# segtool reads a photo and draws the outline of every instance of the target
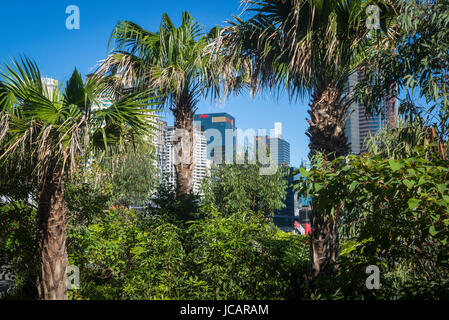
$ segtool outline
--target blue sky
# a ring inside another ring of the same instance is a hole
[[[163,13],[168,13],[175,23],[179,23],[182,11],[188,10],[204,27],[223,26],[228,19],[240,12],[240,0],[172,0],[168,1],[144,0],[67,0],[17,1],[2,1],[2,9],[0,13],[0,63],[10,62],[10,58],[25,55],[36,60],[43,75],[62,81],[67,81],[75,67],[84,75],[90,72],[98,61],[105,58],[108,52],[107,44],[112,29],[119,20],[130,20],[151,31],[157,30]],[[277,100],[267,91],[261,97],[254,99],[246,95],[231,98],[221,104],[206,100],[199,103],[198,113],[227,112],[236,118],[236,125],[242,129],[273,129],[275,122],[283,122],[284,138],[291,143],[291,165],[299,166],[302,158],[307,159],[309,141],[305,134],[308,99],[291,104],[286,96]],[[68,30],[64,24],[68,16],[65,12],[68,5],[77,5],[80,10],[80,30]],[[169,122],[174,121],[168,111],[161,115]]]

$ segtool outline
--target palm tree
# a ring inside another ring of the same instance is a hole
[[[67,263],[66,240],[66,207],[64,199],[64,184],[80,163],[93,153],[103,151],[112,151],[114,146],[123,145],[139,136],[149,133],[152,129],[151,122],[155,112],[147,107],[153,103],[146,93],[134,94],[127,96],[116,96],[116,100],[111,98],[113,92],[107,89],[106,83],[92,76],[84,85],[81,76],[76,69],[65,87],[57,87],[53,90],[43,83],[40,72],[36,64],[27,57],[20,61],[14,60],[12,65],[5,65],[0,71],[0,161],[13,157],[27,166],[31,164],[37,185],[38,228],[40,243],[41,276],[39,292],[44,299],[67,299],[66,273]]]
[[[345,88],[350,75],[356,71],[364,60],[365,49],[379,33],[370,31],[366,26],[368,6],[374,4],[381,6],[381,27],[385,30],[388,22],[385,18],[390,11],[389,1],[351,0],[242,0],[246,6],[243,15],[246,19],[237,16],[221,33],[216,42],[216,50],[227,56],[228,63],[222,64],[223,68],[222,74],[226,77],[229,90],[238,90],[247,87],[256,92],[265,89],[273,90],[278,93],[286,92],[292,98],[301,97],[311,93],[307,135],[310,140],[310,158],[319,153],[325,154],[329,160],[347,154],[349,147],[344,133],[345,123],[349,116],[348,109],[353,101],[350,92]],[[338,216],[330,217],[321,214],[314,209],[311,216],[312,234],[312,262],[311,283],[320,275],[332,273],[338,252]]]
[[[175,165],[180,192],[184,194],[191,194],[193,184],[193,121],[197,103],[199,98],[208,96],[217,97],[219,92],[219,74],[206,49],[219,33],[218,28],[214,28],[208,33],[204,33],[201,27],[188,12],[183,12],[181,25],[176,28],[167,14],[163,15],[159,30],[155,33],[145,30],[137,24],[127,21],[118,22],[110,38],[116,43],[112,53],[101,64],[97,72],[101,76],[108,78],[113,85],[121,89],[129,89],[138,90],[151,88],[164,98],[164,103],[172,111],[175,118],[175,138],[173,142],[178,156]]]

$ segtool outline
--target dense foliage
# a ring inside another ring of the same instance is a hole
[[[115,154],[100,161],[100,167],[104,173],[103,183],[109,183],[111,186],[112,200],[115,205],[121,205],[126,207],[133,206],[144,206],[146,202],[154,190],[158,182],[157,170],[155,165],[156,163],[155,148],[149,142],[142,142],[128,147],[126,151],[119,154]]]
[[[400,1],[401,5],[396,25],[391,31],[391,37],[369,51],[363,65],[365,72],[365,78],[357,85],[356,96],[362,103],[372,109],[378,109],[385,97],[397,98],[399,94],[401,98],[401,109],[407,113],[415,113],[424,111],[429,116],[429,120],[437,125],[441,134],[447,136],[449,125],[448,119],[449,97],[449,3],[444,0],[431,1],[427,0],[412,0],[410,1]],[[423,98],[419,102],[417,98]]]
[[[411,298],[448,298],[449,291],[445,289],[448,277],[449,202],[448,180],[449,176],[448,162],[431,155],[425,150],[416,150],[416,156],[395,160],[372,155],[352,156],[336,159],[333,164],[323,161],[320,166],[307,171],[303,169],[301,174],[307,179],[301,182],[300,190],[304,193],[310,193],[315,199],[315,205],[321,212],[332,217],[339,215],[342,219],[340,235],[342,243],[339,272],[335,281],[344,297]],[[365,268],[370,265],[377,265],[381,270],[383,279],[381,292],[370,292],[364,286]],[[433,295],[425,297],[422,292],[432,291]],[[428,289],[437,284],[439,288]]]
[[[287,168],[283,166],[278,169],[274,175],[260,175],[261,164],[231,164],[212,168],[210,179],[205,179],[203,183],[204,201],[204,205],[213,204],[221,212],[227,215],[231,215],[236,212],[250,211],[264,216],[271,215],[276,211],[285,207],[284,202],[288,185],[287,178]]]
[[[17,299],[36,299],[38,295],[36,284],[38,280],[38,274],[39,268],[37,267],[39,262],[38,255],[36,216],[36,210],[28,204],[23,202],[15,202],[8,204],[0,204],[0,267],[6,267],[8,272],[14,277],[14,283],[7,297]]]
[[[151,216],[162,217],[167,221],[169,221],[174,224],[183,224],[187,221],[195,220],[203,216],[199,209],[201,204],[200,197],[194,194],[185,194],[180,191],[179,185],[173,186],[164,177],[149,201],[147,206],[145,209],[147,214]]]
[[[151,33],[130,22],[119,22],[114,31],[115,49],[98,70],[109,82],[94,77],[84,84],[77,70],[62,91],[52,95],[43,87],[38,68],[28,59],[5,69],[1,76],[0,91],[0,267],[7,266],[14,272],[15,282],[7,298],[39,298],[42,279],[39,230],[39,208],[50,203],[44,195],[59,186],[58,202],[65,205],[56,208],[61,224],[46,229],[60,231],[58,244],[65,243],[66,221],[68,264],[80,267],[81,287],[70,291],[70,299],[279,299],[302,298],[327,299],[449,299],[449,164],[447,151],[449,92],[449,3],[443,0],[382,1],[383,14],[377,39],[365,29],[366,7],[374,1],[244,0],[248,5],[249,20],[237,18],[221,34],[216,27],[206,35],[188,13],[184,13],[181,27],[176,28],[165,14],[159,32]],[[154,117],[146,107],[154,97],[154,91],[123,96],[123,86],[132,83],[138,88],[156,88],[175,115],[177,127],[190,130],[197,97],[220,92],[221,76],[216,70],[223,70],[229,89],[237,90],[251,84],[254,90],[265,88],[287,89],[290,96],[313,91],[309,134],[313,155],[312,168],[298,170],[302,177],[296,186],[301,195],[313,198],[313,217],[324,220],[312,223],[312,237],[283,233],[267,217],[284,206],[287,168],[282,167],[273,175],[262,175],[258,164],[220,165],[204,181],[201,195],[190,194],[190,180],[172,187],[156,173],[153,147],[133,137],[132,133],[152,131],[146,122]],[[369,154],[344,156],[347,146],[343,131],[346,111],[350,104],[344,92],[348,76],[357,67],[363,68],[365,77],[357,86],[355,98],[369,109],[376,110],[386,98],[399,98],[401,119],[379,133],[369,142]],[[368,265],[380,268],[381,288],[370,290],[366,285]],[[96,109],[96,103],[113,87],[118,98],[109,109]],[[220,59],[213,61],[212,40],[230,59],[224,68]],[[106,144],[117,144],[122,153],[104,152]],[[45,175],[60,172],[51,185]],[[138,212],[129,208],[137,205],[144,208]],[[383,40],[373,47],[369,40]],[[61,247],[58,254],[65,256],[65,248]],[[313,261],[324,264],[317,269]],[[15,112],[18,107],[28,112]],[[320,272],[320,267],[333,273]],[[92,117],[88,124],[84,115]]]
[[[205,218],[181,225],[176,225],[161,217],[143,216],[127,210],[113,210],[97,219],[94,223],[86,228],[74,228],[69,236],[70,261],[81,268],[81,289],[72,293],[72,299],[278,299],[296,297],[303,293],[304,287],[302,275],[306,272],[308,265],[308,252],[305,238],[283,233],[259,215],[237,214],[227,217],[215,211],[209,212]]]

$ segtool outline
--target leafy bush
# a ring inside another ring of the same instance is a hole
[[[14,275],[14,284],[7,298],[22,299],[36,299],[38,296],[36,285],[39,275],[40,266],[39,261],[36,221],[36,210],[27,203],[15,202],[4,205],[0,205],[0,266],[8,266]]]
[[[71,299],[279,299],[300,296],[303,292],[303,275],[307,272],[308,262],[308,254],[305,238],[283,233],[263,218],[257,215],[236,214],[226,217],[215,211],[208,213],[205,218],[176,225],[163,217],[149,216],[141,216],[129,210],[113,210],[86,228],[73,228],[69,236],[69,245],[70,263],[79,266],[81,270],[81,289],[71,294]]]
[[[448,259],[449,217],[449,192],[448,183],[449,175],[448,162],[432,156],[424,149],[417,149],[414,157],[403,159],[384,159],[378,156],[363,155],[337,159],[332,163],[323,162],[321,167],[301,172],[306,179],[300,183],[300,192],[312,194],[317,209],[325,215],[342,215],[342,224],[340,232],[343,244],[353,248],[345,250],[344,245],[339,262],[339,276],[344,277],[336,281],[335,288],[339,287],[345,297],[410,297],[403,290],[411,284],[415,288],[407,292],[424,290],[422,283],[444,282],[449,278]],[[386,282],[380,292],[368,293],[360,276],[368,265],[378,265]],[[353,286],[351,278],[358,284]],[[399,277],[400,272],[406,273]]]
[[[110,193],[97,187],[89,182],[85,182],[78,177],[78,178],[67,184],[65,192],[65,199],[67,206],[68,212],[67,216],[70,221],[70,225],[82,226],[91,224],[97,215],[102,215],[103,211],[107,209],[112,197]]]
[[[111,211],[86,228],[76,228],[71,231],[69,238],[71,243],[78,243],[70,252],[70,263],[81,267],[81,290],[73,294],[74,299],[164,299],[168,297],[176,298],[175,288],[176,284],[175,277],[179,272],[184,254],[178,234],[177,227],[157,220],[153,221],[151,230],[145,231],[142,222],[134,211],[120,209]]]
[[[203,187],[204,195],[203,204],[208,205],[213,204],[218,210],[224,214],[231,215],[237,212],[241,212],[250,211],[256,213],[260,213],[265,216],[272,215],[275,211],[285,207],[283,201],[285,200],[287,184],[287,171],[286,167],[280,167],[274,175],[260,175],[261,164],[233,164],[231,165],[223,165],[213,168],[211,173],[211,177],[203,181]]]
[[[300,296],[304,294],[304,275],[308,272],[309,260],[309,252],[304,237],[284,233],[260,215],[254,213],[225,215],[213,210],[207,219],[194,222],[188,231],[192,238],[194,248],[189,258],[193,260],[193,274],[198,274],[200,279],[207,285],[203,298],[212,299],[286,299]]]
[[[105,181],[111,183],[113,200],[115,205],[119,205],[127,207],[133,206],[143,206],[148,201],[158,182],[158,178],[155,163],[155,150],[153,146],[145,142],[141,142],[134,146],[128,146],[126,150],[107,158],[101,159],[100,164],[102,169],[105,173]]]
[[[162,218],[167,221],[174,224],[183,224],[187,221],[195,220],[202,216],[200,209],[201,200],[199,196],[194,194],[185,194],[180,192],[180,187],[171,185],[166,179],[163,178],[153,195],[146,208],[146,214],[152,216]]]

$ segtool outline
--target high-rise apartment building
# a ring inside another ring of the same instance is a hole
[[[385,99],[383,103],[380,107],[380,112],[369,115],[366,109],[363,105],[360,105],[356,102],[352,103],[348,111],[352,113],[348,119],[345,129],[346,136],[350,145],[350,152],[354,154],[359,154],[367,151],[367,141],[371,136],[375,135],[378,131],[389,123],[393,123],[397,117],[397,106],[396,99]],[[351,92],[357,83],[363,79],[363,72],[358,71],[352,74],[348,82],[347,89]]]
[[[169,184],[174,185],[176,184],[176,173],[174,165],[175,161],[173,147],[171,144],[170,140],[168,127],[166,122],[161,120],[157,119],[158,128],[155,130],[155,134],[153,137],[154,144],[156,149],[156,158],[157,163],[156,167],[158,168],[163,179],[166,179]]]
[[[289,165],[290,163],[290,144],[285,140],[281,138],[276,137],[271,139],[270,140],[270,147],[269,147],[272,153],[272,156],[278,165]]]
[[[210,169],[211,165],[211,161],[207,157],[207,142],[206,138],[204,134],[199,127],[194,127],[194,149],[193,158],[194,162],[193,183],[193,189],[194,193],[199,194],[201,193],[201,186],[202,180],[206,177],[208,169]]]

